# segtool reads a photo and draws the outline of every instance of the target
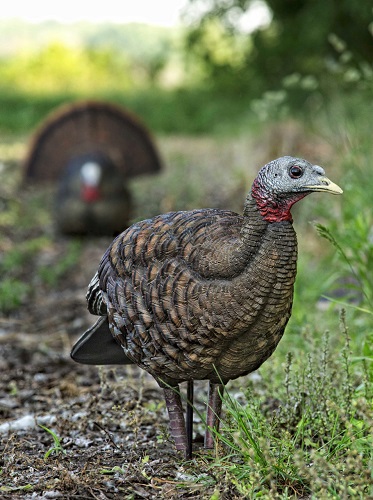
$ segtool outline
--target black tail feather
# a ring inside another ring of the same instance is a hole
[[[71,352],[71,356],[73,360],[79,363],[93,365],[132,364],[132,362],[125,354],[121,346],[116,341],[112,335],[109,328],[108,321],[106,316],[101,316],[96,323],[81,336],[73,347]]]

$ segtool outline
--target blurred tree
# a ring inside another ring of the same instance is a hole
[[[250,9],[265,1],[257,0],[190,0],[185,16],[190,26],[187,38],[187,51],[204,65],[206,74],[217,85],[224,86],[226,81],[230,79],[237,85],[249,85],[255,94],[255,89],[278,88],[282,78],[293,73],[320,75],[325,69],[325,60],[334,58],[336,62],[348,52],[356,65],[363,61],[371,64],[373,60],[373,27],[372,4],[368,1],[358,2],[351,0],[266,0],[266,4],[272,15],[272,19],[267,26],[260,26],[251,33],[243,29],[241,20],[244,16],[250,17]],[[340,40],[343,46],[343,51],[337,43],[330,43],[331,37],[334,42]],[[215,37],[213,41],[210,32],[215,29]],[[227,54],[225,58],[220,57],[222,53]]]
[[[69,25],[68,30],[65,25],[50,21],[35,25],[16,20],[4,21],[0,19],[0,87],[5,88],[31,91],[66,92],[86,92],[88,88],[92,90],[123,91],[133,88],[136,81],[136,88],[148,86],[163,85],[166,78],[176,64],[182,68],[180,51],[181,30],[133,23],[124,25],[111,23],[95,24],[81,22]]]

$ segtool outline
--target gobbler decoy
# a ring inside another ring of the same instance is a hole
[[[192,412],[190,403],[185,424],[178,384],[187,380],[189,400],[192,404],[193,380],[210,380],[205,447],[213,446],[212,428],[218,426],[223,388],[228,381],[254,371],[272,354],[281,338],[291,314],[297,257],[297,242],[290,211],[292,205],[312,192],[342,193],[341,189],[326,177],[323,169],[302,159],[286,156],[270,162],[260,170],[245,201],[243,216],[230,211],[207,209],[167,213],[135,224],[117,237],[103,256],[98,271],[89,285],[87,297],[89,312],[101,316],[96,324],[79,339],[72,351],[72,358],[78,362],[92,364],[135,363],[153,376],[164,391],[170,422],[170,430],[177,448],[190,458],[192,450]]]
[[[128,226],[130,215],[130,198],[128,186],[128,179],[138,175],[158,172],[161,167],[160,159],[152,139],[148,131],[138,118],[119,106],[111,103],[98,101],[78,101],[71,104],[61,106],[51,113],[34,133],[23,166],[25,183],[54,183],[58,186],[55,207],[55,216],[57,227],[61,232],[71,234],[116,234]]]

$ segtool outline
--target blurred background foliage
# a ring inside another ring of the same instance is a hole
[[[201,61],[210,75],[214,77],[214,84],[225,86],[227,79],[240,90],[250,89],[254,95],[266,90],[278,88],[283,78],[287,78],[294,73],[321,79],[325,86],[331,85],[330,76],[342,65],[349,61],[358,74],[365,67],[373,62],[372,39],[372,7],[368,1],[358,4],[350,0],[324,2],[320,0],[269,0],[265,2],[249,0],[190,0],[190,4],[202,13],[197,21],[187,33],[187,46],[197,60]],[[262,25],[256,26],[249,23],[250,11],[254,14],[259,8],[262,12]],[[324,73],[327,67],[331,73]]]
[[[272,118],[283,117],[285,107],[294,113],[314,111],[314,104],[336,92],[371,92],[373,83],[372,10],[369,2],[356,3],[352,0],[324,2],[320,0],[189,0],[185,9],[182,26],[167,28],[137,24],[94,24],[79,22],[67,26],[54,21],[32,24],[17,20],[0,20],[0,130],[26,132],[56,105],[82,96],[106,98],[124,104],[144,118],[151,128],[161,132],[210,132],[221,128],[224,123],[245,123],[251,112],[265,120],[269,112]]]

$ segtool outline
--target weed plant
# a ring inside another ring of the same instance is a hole
[[[53,439],[53,445],[52,447],[48,449],[44,456],[44,459],[47,460],[51,454],[59,455],[62,454],[66,454],[66,450],[62,447],[61,440],[55,432],[47,427],[43,425],[39,424],[39,428],[40,427],[45,431],[51,435]]]

